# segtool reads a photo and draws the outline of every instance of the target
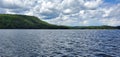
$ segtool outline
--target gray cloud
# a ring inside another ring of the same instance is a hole
[[[41,18],[41,19],[53,24],[64,25],[80,26],[85,25],[83,26],[94,25],[110,25],[114,26],[119,25],[120,21],[120,15],[119,17],[120,13],[119,14],[120,10],[120,3],[116,4],[112,4],[112,6],[107,5],[107,2],[103,2],[103,0],[0,0],[1,4],[0,5],[0,13],[13,14],[17,14],[32,15],[36,16],[40,18]]]

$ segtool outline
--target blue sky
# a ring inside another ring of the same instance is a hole
[[[117,4],[120,3],[120,0],[104,0],[105,3]]]
[[[43,20],[52,24],[62,25],[75,26],[98,26],[103,25],[116,26],[120,26],[120,0],[0,0],[1,4],[0,2],[0,14],[17,14],[28,15],[35,16],[41,19],[42,20]]]

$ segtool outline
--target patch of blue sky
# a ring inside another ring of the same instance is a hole
[[[116,4],[120,4],[120,0],[104,0],[105,3]]]

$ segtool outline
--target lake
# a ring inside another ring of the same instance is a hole
[[[0,57],[120,57],[120,30],[0,30]]]

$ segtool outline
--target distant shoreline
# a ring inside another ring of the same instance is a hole
[[[41,20],[38,18],[34,16],[19,15],[14,15],[16,14],[12,15],[14,14],[0,14],[0,29],[50,29],[48,30],[53,29],[76,29],[74,30],[81,29],[120,29],[120,26],[116,26],[116,27],[104,25],[102,26],[68,26],[58,25],[50,24],[46,22]]]
[[[119,28],[116,28],[112,29],[114,28],[109,29],[111,28],[107,29],[99,29],[91,28],[93,29],[86,28],[84,29],[76,28],[64,29],[51,29],[53,28],[47,29],[42,29],[36,28],[38,29],[34,28],[29,28],[31,29],[27,28],[17,28],[19,30],[24,30],[25,29],[25,30],[29,29],[30,30],[34,29],[39,30],[120,30]],[[4,29],[8,29],[12,30],[17,29],[15,28],[0,28],[0,30]]]

